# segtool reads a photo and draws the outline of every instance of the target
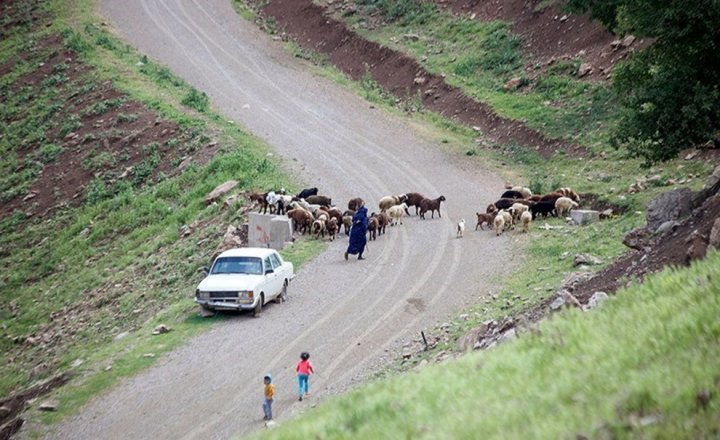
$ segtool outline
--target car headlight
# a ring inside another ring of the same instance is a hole
[[[196,298],[199,300],[208,300],[209,298],[209,292],[202,291],[198,290],[196,290]]]
[[[254,292],[252,291],[240,291],[238,297],[239,299],[244,300],[253,300],[254,298]]]

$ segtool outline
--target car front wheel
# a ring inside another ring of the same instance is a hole
[[[287,301],[287,297],[288,283],[286,280],[281,291],[278,295],[276,299],[277,304],[278,303],[283,303]]]
[[[253,316],[257,318],[261,315],[263,306],[264,298],[264,294],[261,293],[258,302],[255,307],[253,311]]]

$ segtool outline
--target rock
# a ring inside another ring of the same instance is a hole
[[[419,77],[414,78],[414,84],[418,85],[422,85],[426,83],[426,78],[421,76],[417,76]]]
[[[153,353],[146,353],[141,357],[146,358],[154,358],[155,356],[155,354]]]
[[[550,303],[549,307],[551,311],[557,311],[561,309],[565,305],[565,301],[563,297],[559,295]]]
[[[417,34],[412,33],[408,33],[403,35],[403,38],[410,41],[418,41],[420,38],[421,37]]]
[[[522,82],[521,78],[517,77],[515,77],[506,82],[503,86],[503,89],[507,91],[515,90],[519,88],[521,86]]]
[[[584,225],[597,222],[600,220],[600,212],[593,210],[585,210],[575,209],[570,211],[570,216],[573,222],[578,225]]]
[[[130,335],[130,332],[126,331],[118,334],[114,337],[114,341],[119,341],[125,338]]]
[[[684,160],[691,160],[695,158],[697,156],[698,152],[699,151],[695,150],[690,152],[684,157]]]
[[[686,216],[691,212],[693,197],[693,191],[687,188],[679,188],[659,195],[648,203],[646,207],[646,213],[647,229],[651,232],[655,232],[659,226],[668,221],[674,220],[678,220]]]
[[[593,68],[591,64],[587,63],[582,63],[578,69],[577,76],[580,78],[592,73]]]
[[[160,325],[156,326],[152,333],[154,335],[164,334],[170,332],[171,330],[167,325],[163,324],[158,324]]]
[[[600,211],[599,218],[602,219],[609,219],[613,217],[614,213],[615,212],[611,209],[607,209],[601,212]]]
[[[277,423],[273,420],[269,420],[265,422],[265,427],[269,429],[273,429],[273,428],[277,427]]]
[[[406,360],[411,358],[412,357],[412,353],[411,351],[406,349],[407,350],[403,350],[402,355],[402,359],[406,359]]]
[[[186,156],[178,166],[178,168],[180,171],[184,171],[186,169],[193,163],[193,159],[192,156],[188,156],[187,158]]]
[[[561,16],[559,20],[562,22],[564,22],[568,20],[568,16],[566,15],[562,15],[564,16]]]
[[[623,244],[632,249],[643,250],[649,243],[649,233],[646,227],[640,227],[632,230],[625,235],[623,239]]]
[[[56,410],[58,406],[58,402],[54,400],[46,400],[38,406],[38,410],[43,411],[56,411]]]
[[[657,184],[661,184],[662,182],[662,176],[660,175],[654,175],[649,177],[648,177],[646,181],[648,183]]]
[[[516,339],[518,338],[516,329],[514,328],[513,328],[503,333],[498,337],[497,342],[499,344],[512,340]]]
[[[720,250],[720,216],[714,222],[710,233],[708,242],[708,246],[715,249]]]
[[[226,194],[237,186],[238,182],[234,180],[230,180],[218,186],[206,196],[205,201],[205,205],[208,206],[215,202],[221,198]]]
[[[80,366],[84,363],[84,360],[82,359],[76,359],[71,363],[71,367],[74,368],[76,368]]]
[[[628,35],[623,39],[621,43],[622,47],[629,47],[636,41],[636,37],[632,35]]]
[[[224,236],[222,242],[218,246],[212,256],[210,261],[213,261],[218,255],[226,250],[241,247],[243,246],[243,242],[241,236],[242,233],[241,229],[233,225],[229,225]]]
[[[22,200],[24,202],[28,201],[36,197],[37,195],[37,193],[35,192],[31,192],[27,194]]]
[[[708,238],[695,230],[688,238],[685,243],[690,245],[686,253],[685,259],[687,264],[695,260],[699,260],[704,258],[707,252],[708,242]]]
[[[616,49],[622,45],[622,41],[618,39],[617,40],[613,40],[610,44],[610,46],[614,49]]]
[[[0,420],[3,420],[11,414],[12,410],[8,407],[3,405],[4,406],[0,406]]]
[[[584,309],[585,310],[591,310],[596,308],[609,297],[605,292],[599,291],[594,293],[588,302]]]
[[[486,324],[481,324],[481,325],[471,330],[461,337],[458,342],[459,347],[460,351],[465,352],[470,350],[474,348],[475,344],[484,337],[490,327]]]
[[[602,261],[596,257],[588,254],[576,254],[574,258],[573,265],[575,267],[582,265],[597,265],[602,263]]]
[[[573,294],[566,290],[563,290],[561,293],[565,304],[568,308],[573,307],[582,309],[582,305],[579,301]]]
[[[672,220],[670,220],[660,225],[656,231],[657,234],[661,234],[665,233],[669,231],[674,231],[680,224],[679,222]]]

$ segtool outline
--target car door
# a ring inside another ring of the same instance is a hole
[[[280,291],[282,278],[275,270],[273,266],[271,256],[264,257],[265,283],[267,287],[266,295],[266,299],[271,299],[278,295]],[[274,273],[267,273],[270,269]]]

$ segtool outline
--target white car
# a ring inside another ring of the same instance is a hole
[[[260,315],[263,307],[266,303],[274,299],[279,303],[285,301],[288,285],[294,276],[294,269],[292,263],[283,261],[282,257],[273,249],[261,248],[238,248],[223,252],[215,259],[205,279],[197,286],[195,302],[207,310],[253,310],[256,317]]]

